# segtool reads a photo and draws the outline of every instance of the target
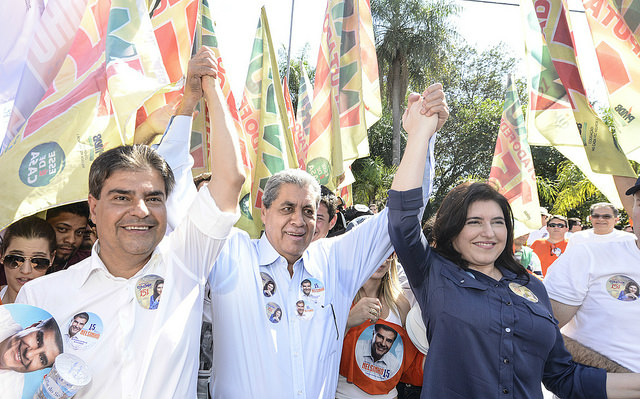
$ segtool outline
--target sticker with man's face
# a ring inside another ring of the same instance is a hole
[[[103,324],[101,319],[96,313],[82,311],[75,314],[67,323],[66,328],[63,333],[63,338],[66,350],[85,350],[91,348],[97,343],[101,336],[103,331]]]
[[[165,283],[164,278],[154,274],[144,276],[138,279],[135,288],[136,298],[138,302],[144,309],[155,310],[159,307]]]
[[[325,290],[324,283],[317,279],[312,277],[303,280],[300,285],[300,292],[298,298],[304,300],[307,305],[312,306],[310,305],[322,304],[324,300]]]
[[[606,287],[607,292],[613,297],[621,301],[629,302],[637,300],[640,293],[639,285],[636,281],[629,277],[624,275],[615,275],[607,280]]]
[[[361,334],[356,344],[355,353],[356,362],[361,371],[368,377],[375,381],[385,381],[393,377],[399,370],[403,360],[404,350],[401,336],[393,327],[387,324],[380,323],[367,327]]]
[[[262,280],[262,282],[263,296],[268,298],[274,296],[276,292],[276,286],[275,281],[269,274],[262,272],[260,273]]]
[[[310,320],[314,315],[314,308],[309,301],[305,302],[302,298],[296,302],[296,314],[295,312],[296,317],[302,320]]]
[[[57,356],[62,353],[64,348],[62,334],[58,325],[52,315],[42,309],[29,305],[19,304],[0,305],[0,395],[3,399],[22,398],[32,398],[40,386],[46,374],[48,374]]]

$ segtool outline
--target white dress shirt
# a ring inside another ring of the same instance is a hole
[[[195,399],[204,288],[207,276],[238,215],[220,212],[208,190],[201,190],[192,204],[184,221],[158,245],[147,264],[134,276],[128,279],[112,276],[99,257],[100,241],[95,244],[90,257],[66,270],[33,280],[21,289],[17,301],[40,307],[50,312],[64,331],[77,313],[88,312],[90,319],[79,334],[84,334],[87,344],[81,350],[68,347],[64,351],[81,357],[88,364],[92,374],[92,383],[77,393],[76,398],[146,398],[161,399],[166,398]],[[148,309],[148,301],[136,299],[145,284],[139,284],[145,276],[157,276],[164,279],[162,299],[157,309]]]
[[[356,292],[392,252],[388,229],[387,208],[343,235],[314,241],[293,266],[293,277],[288,273],[288,261],[274,249],[264,234],[260,240],[251,240],[245,232],[235,229],[221,253],[209,278],[211,289],[215,368],[211,385],[211,396],[216,399],[238,399],[335,398],[340,357],[349,310]],[[430,195],[433,172],[432,154],[435,135],[430,142],[430,155],[425,166],[423,190],[426,199]],[[274,281],[276,287],[273,295],[265,296],[263,291],[266,281]],[[301,285],[306,278],[311,282],[312,290],[308,297],[302,290]],[[298,315],[296,303],[302,299],[305,303],[303,316]],[[278,308],[282,314],[279,322],[271,322]]]

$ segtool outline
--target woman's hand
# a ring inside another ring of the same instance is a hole
[[[357,326],[368,320],[372,323],[377,322],[381,314],[382,309],[382,305],[378,298],[363,297],[350,310],[347,322],[347,330],[352,327]]]

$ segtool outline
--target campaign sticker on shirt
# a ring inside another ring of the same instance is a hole
[[[536,295],[528,288],[517,283],[513,282],[511,282],[510,284],[509,282],[509,287],[515,294],[528,300],[532,302],[537,303],[538,299]]]
[[[613,297],[622,301],[635,301],[640,293],[640,291],[638,283],[628,276],[622,275],[615,275],[607,280],[606,287],[607,292]]]
[[[301,299],[296,302],[296,317],[303,320],[310,320],[314,315],[314,309],[311,305],[311,304],[304,301],[304,300]]]
[[[307,305],[322,303],[324,299],[325,289],[323,282],[315,278],[312,277],[302,280],[300,287],[300,299],[304,300]]]
[[[386,324],[379,323],[368,327],[361,333],[356,344],[355,353],[356,362],[361,371],[368,377],[376,381],[385,381],[391,378],[397,373],[401,366],[403,359],[404,350],[402,340],[399,333],[392,327]]]
[[[282,311],[281,307],[277,304],[273,302],[268,302],[266,306],[266,309],[267,317],[271,323],[278,323],[281,321],[282,317]]]
[[[275,281],[269,274],[262,272],[260,274],[262,279],[263,289],[263,295],[266,297],[272,297],[276,292],[276,285]]]
[[[103,324],[101,319],[97,314],[85,311],[76,313],[67,323],[66,328],[63,333],[63,339],[65,344],[65,348],[70,348],[76,350],[85,350],[91,348],[97,343],[101,336],[103,331]]]
[[[135,288],[136,297],[140,305],[145,309],[156,310],[159,305],[164,285],[164,278],[157,275],[147,275],[140,278],[137,282]]]

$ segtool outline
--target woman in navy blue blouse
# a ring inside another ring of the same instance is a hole
[[[389,226],[390,236],[422,311],[430,347],[426,360],[421,398],[450,399],[543,398],[541,383],[561,398],[608,398],[640,397],[640,374],[608,374],[603,370],[574,363],[565,348],[544,287],[537,278],[532,278],[513,256],[513,217],[507,200],[490,186],[483,183],[467,183],[457,187],[448,194],[436,216],[430,245],[420,229],[422,173],[429,140],[437,128],[443,111],[431,108],[426,101],[416,101],[416,95],[411,95],[407,112],[421,111],[425,116],[420,129],[411,129],[417,134],[409,135],[405,153],[389,196]]]

